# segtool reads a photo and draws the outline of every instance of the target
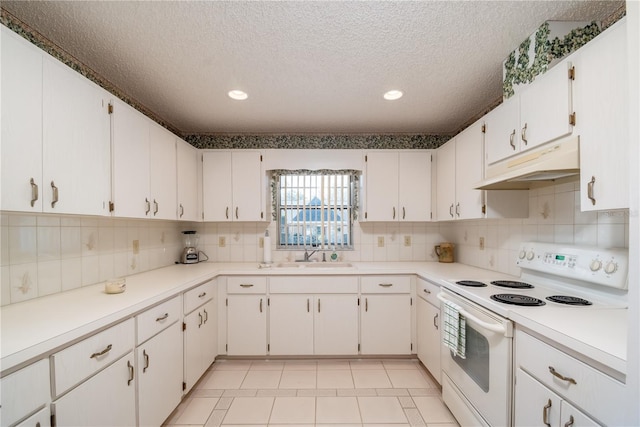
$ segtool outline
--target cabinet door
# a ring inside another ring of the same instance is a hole
[[[523,151],[572,133],[573,127],[570,123],[570,116],[572,112],[571,91],[571,80],[569,76],[569,70],[571,63],[563,61],[536,79],[534,83],[520,94],[520,150]]]
[[[566,401],[563,400],[561,403],[560,418],[560,426],[583,427],[596,427],[600,425],[578,409]]]
[[[251,151],[245,152],[240,151],[232,153],[232,176],[231,180],[233,188],[233,221],[263,221],[265,208],[262,184],[262,169],[261,156],[260,152],[255,152]]]
[[[1,104],[1,181],[1,210],[32,211],[38,212],[42,210],[42,141],[42,55],[40,51],[6,27],[1,26]]]
[[[114,215],[120,217],[147,218],[151,211],[150,190],[149,139],[149,120],[131,107],[116,99],[113,114],[113,189]]]
[[[196,221],[200,220],[199,216],[198,201],[198,152],[194,147],[184,141],[177,139],[177,187],[178,219],[186,221]]]
[[[233,191],[231,183],[231,152],[205,152],[203,155],[203,208],[205,221],[232,221],[233,216],[232,209],[232,201]]]
[[[218,314],[217,309],[217,300],[215,297],[202,307],[202,313],[204,317],[200,340],[201,341],[202,361],[204,370],[208,369],[215,359],[217,355],[218,343],[218,322],[217,318]]]
[[[628,103],[626,39],[626,26],[620,23],[612,27],[575,53],[576,79],[574,83],[574,93],[576,116],[576,129],[580,137],[580,177],[581,211],[617,209],[629,207],[628,184],[629,177],[628,162]],[[594,201],[589,198],[590,193]]]
[[[515,397],[515,421],[514,425],[519,426],[530,426],[535,425],[560,427],[560,422],[561,398],[554,393],[521,369],[518,369],[516,374]]]
[[[520,114],[519,107],[519,97],[517,95],[505,101],[485,116],[486,131],[485,134],[485,142],[486,164],[491,164],[504,159],[518,152],[520,148],[519,121]]]
[[[438,220],[450,220],[455,219],[455,170],[456,150],[455,146],[456,142],[454,139],[439,147],[436,154],[436,180],[437,184],[436,205],[436,214]]]
[[[241,355],[245,356],[254,355],[265,355],[267,351],[266,304],[266,296],[262,295],[229,295],[227,307],[227,355]]]
[[[314,351],[316,355],[352,355],[358,353],[358,299],[356,295],[320,295],[315,297],[314,302]]]
[[[361,334],[360,338],[361,344],[361,353],[370,355],[379,354],[391,354],[398,355],[411,354],[411,295],[363,295],[361,299]]]
[[[313,342],[313,295],[271,295],[269,302],[269,328],[270,334],[269,341],[270,355],[310,355],[314,353]]]
[[[371,152],[366,154],[366,208],[364,218],[365,221],[397,221],[399,217],[398,206],[398,182],[399,178],[398,152]]]
[[[440,309],[421,298],[417,298],[417,351],[418,357],[436,380],[441,384],[441,374],[440,329]]]
[[[427,152],[399,152],[399,185],[398,192],[399,196],[398,213],[399,220],[404,221],[429,221],[431,214],[431,153]]]
[[[483,214],[482,210],[483,204],[483,191],[474,189],[474,185],[482,180],[483,176],[483,165],[482,161],[483,143],[482,122],[478,121],[457,136],[455,140],[456,144],[455,149],[455,194],[456,202],[454,210],[457,219],[469,219],[482,218]]]
[[[160,219],[175,220],[177,207],[176,200],[177,185],[176,162],[176,145],[175,136],[165,129],[155,123],[150,123],[149,134],[150,193],[152,210],[150,217]]]
[[[183,367],[183,356],[181,323],[177,322],[142,345],[137,348],[138,412],[139,426],[159,426],[170,414],[179,403],[182,397]]]
[[[184,341],[184,380],[186,384],[185,393],[188,392],[213,362],[217,354],[217,317],[216,300],[212,299],[195,311],[184,317],[185,328]]]
[[[127,427],[136,425],[136,407],[133,351],[77,387],[53,403],[57,426],[123,426]]]
[[[95,215],[109,215],[111,170],[110,129],[110,116],[108,112],[109,94],[60,62],[45,56],[43,64],[43,189],[43,211],[48,212]]]

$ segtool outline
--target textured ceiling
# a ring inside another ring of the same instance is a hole
[[[331,1],[268,2],[264,1],[2,1],[2,7],[58,45],[183,133],[452,133],[501,98],[501,60],[545,20],[602,20],[623,5],[624,1]],[[230,100],[226,94],[231,88],[248,91],[249,99],[242,102]],[[396,102],[383,101],[382,94],[390,89],[401,89],[406,95]]]

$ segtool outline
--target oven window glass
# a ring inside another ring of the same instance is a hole
[[[490,359],[489,342],[485,337],[474,329],[467,323],[465,328],[466,334],[466,348],[465,352],[466,358],[455,356],[450,352],[452,358],[464,371],[485,393],[489,391],[490,365]]]

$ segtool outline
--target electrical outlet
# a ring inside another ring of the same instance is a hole
[[[405,235],[404,238],[404,246],[406,247],[410,247],[411,245],[411,236],[409,235]]]
[[[264,237],[260,237],[259,240],[259,248],[264,248]]]
[[[225,236],[219,236],[219,241],[218,243],[219,247],[225,247],[226,245],[226,240]]]
[[[133,248],[133,254],[139,254],[139,240],[133,240],[132,244]]]
[[[484,237],[480,237],[479,240],[479,244],[480,250],[484,250],[485,246],[485,242]]]
[[[380,247],[384,247],[384,236],[379,236],[377,239],[377,246]]]

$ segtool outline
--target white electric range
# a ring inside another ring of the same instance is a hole
[[[626,316],[628,255],[626,249],[605,249],[533,242],[521,244],[516,263],[521,269],[521,275],[516,278],[485,271],[481,277],[459,277],[444,281],[440,299],[457,305],[466,319],[467,353],[463,359],[446,347],[442,347],[443,398],[460,422],[473,424],[479,421],[485,425],[510,425],[513,378],[511,369],[513,358],[512,343],[514,323],[525,327],[544,331],[545,336],[560,343],[571,342],[571,347],[615,371],[624,372],[626,368],[626,328],[620,328],[620,316]]]

